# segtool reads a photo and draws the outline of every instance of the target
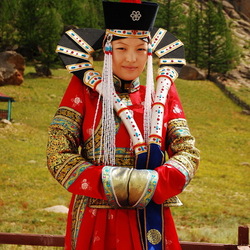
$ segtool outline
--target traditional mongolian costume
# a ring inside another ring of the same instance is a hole
[[[111,2],[103,1],[106,30],[84,29],[69,30],[63,36],[57,47],[57,51],[68,70],[74,74],[49,129],[48,158],[48,168],[56,180],[73,194],[69,210],[66,237],[66,249],[126,250],[155,249],[166,249],[175,250],[180,248],[174,224],[169,207],[182,205],[176,195],[183,191],[194,175],[199,163],[199,152],[194,145],[194,139],[190,133],[174,82],[183,64],[185,65],[183,43],[164,29],[154,29],[153,25],[158,8],[157,4],[149,2],[131,1]],[[148,43],[147,87],[140,85],[139,78],[129,82],[112,75],[112,41],[128,37],[141,39]],[[94,70],[91,60],[91,53],[103,47],[105,55],[102,75]],[[158,72],[156,92],[153,88],[152,53],[159,57],[160,65]]]

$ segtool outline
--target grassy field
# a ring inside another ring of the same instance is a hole
[[[249,197],[250,189],[249,181],[250,177],[250,144],[249,140],[250,132],[250,117],[241,113],[241,109],[234,104],[212,83],[208,81],[189,81],[177,80],[177,86],[192,133],[196,138],[197,146],[201,151],[202,158],[199,170],[195,178],[187,188],[179,197],[185,206],[172,209],[179,234],[181,240],[229,243],[237,243],[237,226],[242,225],[250,225]],[[64,69],[54,70],[52,78],[30,78],[27,73],[34,71],[32,67],[27,67],[24,83],[20,86],[6,86],[0,88],[0,92],[15,98],[12,115],[13,121],[12,125],[0,125],[0,215],[0,232],[52,234],[65,234],[66,215],[49,213],[41,209],[56,205],[68,205],[70,196],[51,176],[46,167],[46,158],[47,130],[71,76]],[[16,247],[20,249],[46,249],[37,247]],[[0,249],[16,249],[5,246],[0,246]]]

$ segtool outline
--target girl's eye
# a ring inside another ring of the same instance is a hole
[[[146,49],[144,48],[139,48],[138,51],[146,51]]]
[[[126,49],[122,47],[118,47],[118,48],[115,49],[117,50],[124,50]]]

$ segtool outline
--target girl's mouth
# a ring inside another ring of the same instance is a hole
[[[123,66],[124,69],[131,71],[133,71],[137,69],[137,67],[129,66]]]

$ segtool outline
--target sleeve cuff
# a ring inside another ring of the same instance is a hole
[[[149,203],[152,198],[157,185],[158,179],[158,173],[153,170],[141,170],[119,167],[115,167],[105,166],[102,170],[102,179],[104,190],[110,206],[114,208],[143,208]]]
[[[192,177],[189,172],[185,165],[180,163],[180,162],[173,160],[169,160],[162,166],[165,166],[172,167],[176,169],[184,175],[185,179],[185,184],[183,188],[183,189],[187,186],[190,181]]]
[[[134,169],[131,175],[130,181],[129,184],[129,205],[135,208],[139,208],[141,209],[146,207],[147,205],[151,200],[154,194],[158,181],[158,174],[156,171],[152,170],[140,170]]]

